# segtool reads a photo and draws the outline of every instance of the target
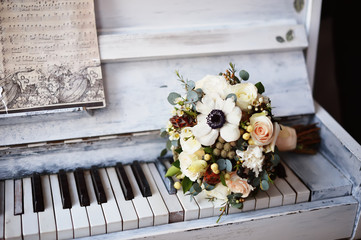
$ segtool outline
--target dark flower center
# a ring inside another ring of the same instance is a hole
[[[213,129],[221,128],[224,124],[226,120],[225,117],[225,113],[224,115],[223,111],[216,109],[215,109],[211,111],[207,117],[207,124]]]

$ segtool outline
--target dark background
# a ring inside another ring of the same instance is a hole
[[[315,100],[328,111],[353,138],[361,144],[361,87],[360,74],[361,68],[360,51],[361,37],[359,37],[361,26],[361,13],[356,5],[356,1],[346,0],[341,1],[331,0],[323,0],[321,18],[316,67],[313,96]]]

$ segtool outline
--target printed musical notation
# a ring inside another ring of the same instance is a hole
[[[41,0],[0,0],[0,85],[3,91],[0,101],[0,113],[6,109],[10,111],[27,110],[62,107],[69,105],[86,106],[104,106],[104,92],[100,64],[93,0],[59,0],[55,1]]]

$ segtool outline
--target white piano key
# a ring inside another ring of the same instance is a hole
[[[274,183],[279,191],[282,193],[283,197],[283,201],[282,205],[286,205],[295,204],[296,197],[296,193],[293,190],[283,178],[276,178],[274,182]]]
[[[42,176],[41,177],[41,182],[43,191],[44,207],[44,211],[40,212],[38,212],[39,226],[40,237],[42,240],[51,239],[56,239],[56,228],[54,212],[52,199],[51,192],[49,177],[48,175],[44,175]]]
[[[72,224],[70,210],[68,209],[63,209],[61,198],[60,188],[59,183],[58,177],[56,174],[52,174],[51,176],[50,174],[50,180],[52,192],[54,208],[55,217],[56,221],[57,233],[57,239],[66,239],[73,238],[73,226]]]
[[[91,177],[89,170],[85,170],[84,173],[84,177],[89,197],[90,203],[90,205],[85,207],[87,211],[89,222],[91,235],[95,235],[102,234],[106,233],[106,225],[101,205],[99,205],[96,198],[94,189]]]
[[[14,180],[5,180],[5,219],[5,228],[4,226],[5,234],[4,232],[5,239],[14,240],[18,239],[22,239],[21,232],[22,234],[21,227],[21,216],[19,215],[14,215]]]
[[[131,200],[125,200],[116,172],[115,168],[111,167],[107,168],[106,169],[113,192],[122,217],[123,223],[123,230],[126,230],[138,228],[138,217],[133,204]]]
[[[249,211],[255,210],[256,201],[254,196],[248,196],[243,203],[243,207],[242,209],[238,209],[231,206],[230,205],[229,209],[228,213],[230,214]]]
[[[127,166],[124,166],[124,168],[128,178],[133,190],[134,198],[132,201],[133,203],[139,219],[139,228],[150,226],[153,226],[153,214],[148,202],[146,198],[143,197],[141,193],[131,168],[128,164]]]
[[[5,201],[4,182],[2,181],[0,181],[0,239],[3,239],[4,237],[4,215]]]
[[[148,165],[153,177],[154,181],[155,182],[160,193],[168,209],[170,215],[169,216],[169,223],[184,221],[184,211],[176,195],[174,194],[169,194],[154,163],[149,163]]]
[[[199,207],[198,205],[192,196],[186,195],[183,192],[181,188],[179,191],[178,189],[176,194],[184,210],[184,221],[192,220],[194,219],[198,219],[199,217]],[[171,165],[169,161],[164,161],[165,166],[169,169]],[[180,182],[180,180],[175,177],[173,177],[174,182]]]
[[[152,195],[153,196],[147,197],[147,198],[153,212],[154,216],[154,225],[158,225],[167,224],[169,221],[169,213],[167,208],[162,198],[154,181],[151,173],[146,163],[141,163],[141,167],[147,180],[149,184]]]
[[[269,186],[269,190],[268,188],[267,193],[270,199],[269,202],[269,207],[272,207],[281,206],[283,201],[283,197],[281,193],[274,184],[270,183]]]
[[[265,192],[261,190],[259,190],[256,195],[255,197],[256,201],[256,205],[255,209],[257,210],[267,208],[269,207],[269,199],[270,199],[266,192]]]
[[[286,164],[282,164],[285,168],[286,173],[287,177],[285,178],[286,180],[296,193],[296,203],[306,202],[309,200],[310,196],[310,191],[305,185],[294,173]]]
[[[103,168],[102,168],[98,170],[99,174],[104,190],[107,199],[106,203],[101,204],[106,222],[107,228],[107,233],[119,231],[123,230],[122,229],[122,220],[116,201],[112,191],[110,183],[105,169]]]
[[[214,211],[213,215],[215,216],[219,216],[222,212],[223,211],[223,207],[225,207],[226,203],[225,205],[225,200],[216,199],[212,201],[214,207]]]
[[[193,197],[196,201],[200,209],[199,218],[203,218],[210,217],[214,215],[214,206],[212,202],[207,199],[208,197],[204,190],[197,195]]]
[[[39,232],[38,219],[38,215],[37,213],[33,211],[32,197],[32,193],[31,178],[29,177],[23,179],[23,194],[24,212],[22,216],[22,232],[24,240],[35,240],[40,238]]]
[[[74,174],[70,171],[67,175],[67,176],[69,187],[70,196],[72,204],[72,208],[70,210],[72,219],[74,234],[74,238],[76,238],[85,237],[90,235],[90,230],[88,218],[87,214],[86,209],[85,207],[81,207],[77,191],[75,179]]]

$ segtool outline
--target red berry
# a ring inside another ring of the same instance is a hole
[[[206,171],[203,177],[203,181],[211,185],[215,185],[220,182],[220,174],[216,174],[212,171],[210,167],[206,170]]]

